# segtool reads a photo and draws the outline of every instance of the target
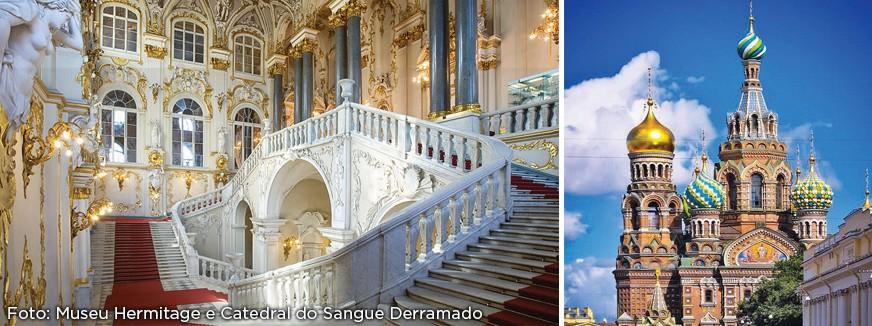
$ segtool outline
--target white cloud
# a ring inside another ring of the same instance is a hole
[[[575,239],[582,235],[586,234],[589,226],[590,225],[582,223],[582,214],[579,212],[566,212],[564,215],[564,220],[563,224],[564,230],[564,235],[566,239],[571,240]]]
[[[806,123],[793,128],[783,130],[779,132],[779,138],[788,145],[790,162],[794,169],[796,168],[797,160],[795,151],[796,145],[799,145],[801,151],[799,160],[803,173],[807,173],[808,169],[808,159],[810,152],[810,144],[809,139],[812,129],[817,128],[831,128],[833,124],[822,122]],[[826,160],[826,157],[822,157],[820,151],[816,151],[816,171],[819,177],[826,181],[833,189],[837,191],[841,189],[842,185],[841,181],[836,177],[835,169],[830,162]]]
[[[691,84],[696,84],[705,81],[705,77],[703,76],[691,76],[687,77],[686,81]]]
[[[590,306],[598,320],[605,318],[613,321],[616,317],[616,284],[612,273],[615,269],[613,261],[599,260],[594,257],[584,257],[570,263],[566,263],[564,267],[566,288],[566,305],[583,307]]]
[[[659,104],[656,114],[659,120],[672,130],[677,140],[676,158],[674,164],[674,183],[686,184],[692,176],[691,154],[697,147],[700,130],[704,130],[710,141],[717,134],[709,117],[710,109],[694,99],[676,98],[679,89],[669,79],[667,72],[659,67],[660,59],[658,52],[650,51],[635,56],[614,76],[587,80],[566,90],[565,94],[566,152],[565,166],[568,172],[565,180],[567,191],[578,194],[591,195],[624,191],[629,181],[629,164],[625,142],[626,134],[644,118],[643,104],[647,93],[647,68],[653,68],[655,83],[654,96]]]

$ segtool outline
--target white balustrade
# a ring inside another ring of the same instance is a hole
[[[221,261],[203,256],[198,256],[199,272],[199,277],[205,281],[214,283],[223,286],[227,286],[229,282],[233,280],[234,274],[238,280],[252,277],[258,274],[254,270],[242,267],[238,268],[227,262]]]
[[[484,113],[480,117],[482,133],[486,135],[499,135],[520,133],[538,130],[558,128],[558,123],[559,103],[557,99],[552,99],[544,101],[531,103],[513,107],[493,112]]]

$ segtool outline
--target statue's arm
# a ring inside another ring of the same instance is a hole
[[[67,26],[69,26],[69,30],[62,28],[56,32],[53,36],[55,40],[62,44],[66,47],[81,51],[83,48],[83,41],[79,21],[73,17],[69,22]]]

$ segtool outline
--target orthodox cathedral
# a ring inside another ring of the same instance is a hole
[[[738,108],[726,116],[727,138],[718,148],[718,161],[711,172],[706,169],[708,157],[702,152],[692,181],[681,194],[672,180],[675,139],[671,131],[657,120],[655,113],[657,106],[650,92],[645,105],[647,116],[627,135],[631,180],[622,202],[623,226],[614,274],[617,286],[618,325],[738,325],[738,305],[751,295],[760,282],[771,274],[775,263],[796,254],[801,246],[807,248],[825,239],[827,235],[826,216],[832,203],[833,191],[816,173],[813,143],[807,173],[802,173],[798,165],[794,173],[788,161],[788,147],[778,135],[778,114],[768,108],[764,99],[759,74],[766,47],[754,30],[754,17],[750,15],[748,34],[740,40],[737,49],[743,64],[744,76]]]

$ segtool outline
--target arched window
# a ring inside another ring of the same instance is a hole
[[[240,35],[235,37],[235,71],[240,72],[257,75],[261,74],[262,57],[261,42],[249,35]]]
[[[202,110],[199,104],[191,99],[186,98],[178,100],[173,108],[172,119],[172,153],[173,165],[203,167],[203,125]]]
[[[713,291],[710,289],[706,289],[704,292],[704,303],[713,303]]]
[[[649,222],[649,226],[653,228],[659,228],[660,226],[660,220],[659,207],[657,203],[649,203],[649,205],[647,209],[647,213]]]
[[[236,114],[232,123],[234,134],[234,167],[240,167],[246,158],[250,155],[261,139],[261,119],[255,111],[249,108],[242,108]]]
[[[783,190],[785,183],[785,179],[784,175],[779,175],[777,178],[775,192],[776,208],[780,210],[783,209]]]
[[[632,216],[631,221],[633,230],[638,230],[641,226],[640,208],[638,204],[637,203],[633,203],[631,207],[631,212]]]
[[[190,21],[176,21],[173,26],[173,58],[196,63],[204,63],[205,33],[202,27]]]
[[[137,121],[136,105],[132,96],[123,91],[117,90],[112,90],[106,94],[102,102],[103,108],[101,111],[101,127],[103,154],[109,162],[123,163],[124,162],[136,163],[136,129]]]
[[[733,210],[737,210],[737,184],[735,176],[732,174],[727,174],[728,193],[729,209]]]
[[[118,6],[108,6],[103,9],[102,16],[102,32],[101,43],[101,47],[130,52],[137,52],[138,25],[138,17],[135,12],[124,7]]]
[[[751,177],[751,208],[763,208],[763,177],[758,173],[754,173]]]

